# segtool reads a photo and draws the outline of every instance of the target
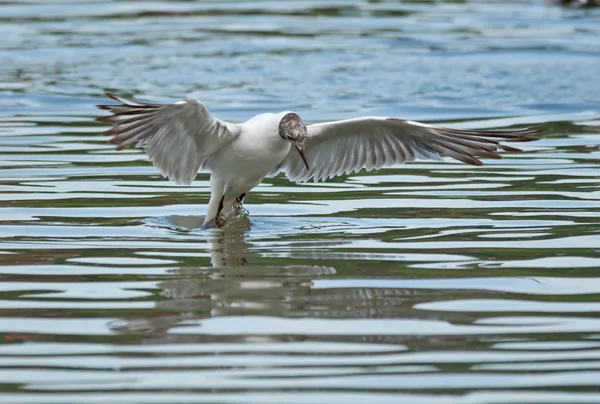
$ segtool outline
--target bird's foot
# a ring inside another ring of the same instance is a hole
[[[214,219],[204,224],[200,227],[200,230],[207,230],[212,229],[217,227],[217,224],[215,220]]]
[[[243,218],[249,216],[249,212],[244,207],[242,202],[239,198],[234,201],[232,211],[228,215],[220,214],[217,219],[213,219],[203,225],[200,229],[204,230],[216,228],[221,228],[225,226],[227,222],[233,219]]]
[[[240,199],[236,199],[233,205],[233,215],[231,216],[237,217],[241,217],[248,216],[249,214],[248,210],[245,209],[241,200]]]
[[[208,222],[204,224],[200,227],[200,230],[206,230],[218,228],[222,228],[225,224],[225,220],[221,218],[217,219],[213,219]]]

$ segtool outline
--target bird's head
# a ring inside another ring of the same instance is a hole
[[[304,153],[304,147],[307,134],[307,127],[296,113],[290,112],[283,116],[279,124],[279,134],[281,138],[290,142],[295,147],[303,161],[308,171],[309,166]]]

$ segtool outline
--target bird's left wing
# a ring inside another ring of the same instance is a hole
[[[529,136],[542,132],[535,128],[528,128],[509,130],[462,130],[428,125],[416,122],[392,118],[376,117],[366,117],[318,124],[308,125],[305,152],[309,167],[308,171],[298,154],[292,150],[278,168],[291,180],[297,182],[304,182],[312,179],[317,181],[359,171],[364,168],[370,170],[420,159],[429,159],[440,160],[443,155],[473,165],[484,165],[478,158],[501,158],[496,151],[501,150],[514,152],[521,150],[499,143],[504,142],[521,142],[537,140]]]
[[[110,111],[113,115],[97,118],[97,121],[111,124],[115,126],[104,134],[112,137],[110,142],[118,145],[117,150],[136,144],[142,144],[149,158],[162,174],[178,183],[190,184],[209,156],[234,139],[239,135],[240,129],[238,125],[220,120],[213,116],[202,103],[195,100],[186,100],[164,105],[143,103],[126,99],[112,94],[106,95],[119,102],[119,105],[98,105],[98,108]]]

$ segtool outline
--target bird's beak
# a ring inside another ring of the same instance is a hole
[[[303,141],[301,142],[293,142],[294,147],[295,147],[303,161],[307,169],[308,170],[309,170],[309,166],[304,153],[304,143]]]

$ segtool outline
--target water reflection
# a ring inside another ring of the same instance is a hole
[[[246,216],[229,221],[223,228],[209,230],[211,267],[188,267],[169,270],[171,280],[157,283],[156,288],[159,297],[155,307],[159,312],[179,314],[131,320],[125,324],[120,323],[112,328],[119,333],[142,333],[151,335],[151,340],[155,342],[166,336],[171,328],[179,325],[184,320],[223,316],[248,315],[281,316],[286,317],[305,310],[304,306],[309,304],[307,296],[311,294],[314,278],[336,275],[336,271],[334,267],[314,265],[263,265],[255,255],[255,262],[250,258],[253,245],[246,237],[250,228],[250,219]],[[169,216],[166,220],[179,229],[199,230],[204,218],[200,216]]]
[[[251,227],[251,221],[247,213],[243,211],[243,214],[236,214],[235,217],[228,219],[224,227],[206,230],[201,229],[204,220],[204,216],[190,216],[174,215],[165,217],[164,221],[173,226],[178,230],[202,232],[206,232],[210,234],[210,250],[211,261],[213,268],[244,266],[248,264],[247,257],[251,246],[246,240],[247,234]]]

